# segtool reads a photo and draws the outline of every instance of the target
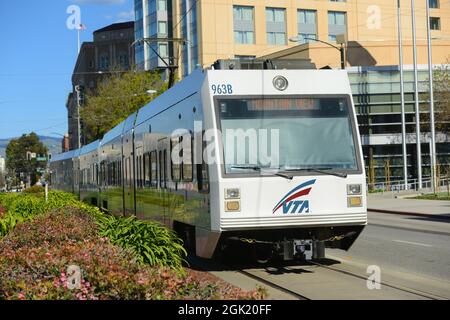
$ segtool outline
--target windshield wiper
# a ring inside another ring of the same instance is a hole
[[[267,173],[284,178],[290,180],[294,179],[293,178],[293,176],[285,174],[275,171],[268,170],[268,169],[257,166],[241,166],[237,165],[235,166],[231,166],[232,169],[236,169],[249,170],[258,171],[262,173]]]
[[[323,174],[336,176],[342,178],[347,178],[348,175],[346,173],[336,172],[338,171],[333,171],[332,172],[333,168],[289,168],[282,171],[292,172],[293,171],[301,171],[314,172],[321,173]]]

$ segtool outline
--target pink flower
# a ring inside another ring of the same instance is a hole
[[[19,293],[18,298],[20,300],[25,300],[25,295],[23,293]]]

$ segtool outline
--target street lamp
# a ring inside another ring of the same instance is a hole
[[[337,36],[338,43],[342,45],[339,47],[332,44],[318,39],[306,37],[304,37],[301,39],[298,37],[293,37],[289,38],[289,41],[294,42],[300,42],[303,40],[309,40],[319,42],[327,45],[339,51],[340,51],[341,65],[341,69],[345,69],[345,50],[344,45],[346,41],[346,39],[345,35],[341,35]]]

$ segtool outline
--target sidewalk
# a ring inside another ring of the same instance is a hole
[[[439,220],[450,220],[450,201],[432,200],[427,200],[407,199],[403,197],[394,198],[399,194],[386,194],[369,194],[368,199],[368,211],[384,213],[418,216],[424,216]],[[414,197],[413,193],[410,197]]]

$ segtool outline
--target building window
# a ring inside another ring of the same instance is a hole
[[[254,44],[254,33],[250,31],[235,31],[234,35],[235,37],[235,42],[239,44]]]
[[[310,39],[317,39],[317,35],[316,34],[300,33],[298,35],[299,42],[302,43],[308,43],[313,42],[315,41]]]
[[[109,68],[110,63],[109,58],[108,56],[101,56],[100,59],[100,64],[99,62],[100,69],[104,70]]]
[[[239,44],[254,44],[254,8],[247,6],[233,6],[234,28],[234,34],[235,42]]]
[[[439,5],[439,0],[429,0],[429,7],[432,8],[437,8],[441,7]]]
[[[167,58],[168,56],[168,44],[166,43],[160,43],[159,46],[159,55],[163,58]]]
[[[128,55],[123,53],[119,55],[119,62],[120,66],[125,68],[129,66],[129,62]]]
[[[163,35],[167,34],[167,22],[165,21],[159,21],[158,24],[158,34],[165,34]]]
[[[158,11],[167,11],[167,1],[165,0],[158,0]]]
[[[285,21],[285,9],[275,8],[267,8],[266,11],[266,21],[269,22],[275,22],[284,23]]]
[[[441,29],[440,24],[440,18],[436,17],[430,17],[430,26],[431,30],[439,30]]]
[[[286,18],[286,14],[285,9],[275,8],[266,8],[266,21],[267,39],[267,43],[271,45],[285,45],[287,41],[286,36],[286,23],[285,25]]]
[[[346,13],[344,12],[329,11],[328,13],[329,41],[336,41],[336,36],[339,35],[344,34],[344,36],[347,32],[346,19]]]
[[[313,39],[317,39],[317,25],[316,10],[298,10],[298,31],[299,41],[302,43],[307,43],[311,40],[305,39],[308,38]]]

